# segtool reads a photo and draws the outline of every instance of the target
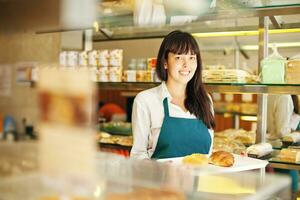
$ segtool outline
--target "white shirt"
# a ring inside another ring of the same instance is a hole
[[[163,100],[167,97],[168,101],[169,111],[170,116],[174,117],[185,118],[190,118],[194,119],[197,117],[188,111],[187,112],[183,111],[180,107],[176,105],[171,103],[172,98],[166,86],[165,82],[162,82],[162,84],[156,87],[140,92],[136,97],[133,104],[132,115],[132,125],[134,142],[131,151],[131,158],[140,159],[150,159],[155,149],[157,144],[160,131],[163,121],[164,117],[164,113]],[[209,129],[209,131],[213,144],[213,130]],[[209,153],[210,155],[212,148],[212,144]]]
[[[292,95],[268,95],[267,119],[267,126],[268,138],[272,140],[273,139],[278,139],[282,137],[284,135],[291,132],[291,118],[293,114],[293,108],[294,110],[293,102],[291,96]]]

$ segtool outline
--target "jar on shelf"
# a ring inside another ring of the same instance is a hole
[[[137,62],[136,59],[132,58],[134,59],[131,59],[128,65],[127,70],[124,70],[124,81],[129,82],[136,82],[136,66]]]
[[[146,74],[147,64],[145,59],[138,59],[137,62],[136,80],[138,82],[145,82],[146,80]]]

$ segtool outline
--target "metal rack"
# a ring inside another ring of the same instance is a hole
[[[211,92],[234,93],[253,93],[258,94],[258,120],[257,135],[256,142],[265,142],[266,138],[266,132],[267,108],[268,94],[300,94],[300,85],[284,84],[248,84],[236,83],[206,83],[205,86],[207,90]],[[300,14],[300,4],[292,4],[294,5],[274,6],[256,8],[250,12],[243,12],[242,17],[238,11],[233,12],[225,11],[217,14],[213,13],[199,19],[200,21],[211,20],[215,20],[235,18],[246,17],[258,17],[258,27],[259,38],[258,43],[259,47],[258,54],[258,60],[260,61],[268,55],[269,25],[269,19],[273,23],[272,28],[279,29],[284,27],[279,24],[274,16],[281,15],[285,15]],[[108,41],[128,39],[160,38],[165,36],[171,29],[178,28],[182,30],[191,32],[196,31],[208,32],[212,30],[208,29],[204,30],[198,27],[200,26],[192,27],[196,24],[190,24],[183,27],[174,27],[166,26],[163,28],[135,28],[131,27],[117,28],[113,28],[110,30],[118,30],[117,34],[110,37],[103,36],[99,33],[94,34],[93,41]],[[131,82],[113,83],[109,82],[107,83],[98,83],[100,89],[111,90],[123,90],[138,91],[157,86],[159,83],[129,83]],[[269,165],[276,168],[293,169],[300,169],[300,166],[280,163],[272,163]],[[300,22],[299,24],[285,25],[287,27],[300,28]],[[244,27],[236,27],[242,29],[248,29]],[[260,72],[260,63],[258,63],[259,69]]]
[[[300,94],[300,85],[290,84],[263,84],[255,83],[251,84],[247,83],[205,83],[205,88],[206,86],[207,91],[211,92],[232,93],[240,94],[241,93],[245,93],[266,94]],[[139,91],[151,88],[159,85],[161,83],[143,82],[97,82],[100,89],[109,90],[122,90]]]

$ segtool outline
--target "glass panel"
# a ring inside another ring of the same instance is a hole
[[[276,0],[260,1],[252,1],[254,0],[250,1],[252,0],[246,2],[253,2],[251,6],[259,8],[267,8],[272,7],[287,6],[291,6],[300,5],[300,1],[298,0],[286,0],[284,1],[280,0]]]

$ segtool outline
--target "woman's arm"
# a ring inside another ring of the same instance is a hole
[[[291,118],[293,113],[293,108],[294,110],[292,99],[290,95],[281,95],[276,103],[276,117],[275,115],[276,121],[275,126],[278,128],[275,130],[279,131],[279,135],[282,136],[286,134],[291,132],[290,123]]]
[[[134,138],[133,145],[130,155],[131,158],[140,159],[150,159],[149,155],[148,154],[148,147],[150,132],[150,114],[141,96],[137,95],[137,96],[134,101],[133,105],[132,114],[132,122],[133,140]]]
[[[208,155],[209,153],[209,157],[212,153],[213,147],[214,134],[214,130],[212,129],[210,129],[208,130],[211,136],[211,145]],[[213,115],[214,116],[215,116],[213,104],[213,101],[210,94],[208,94],[209,100],[210,98],[211,106],[211,111]]]

